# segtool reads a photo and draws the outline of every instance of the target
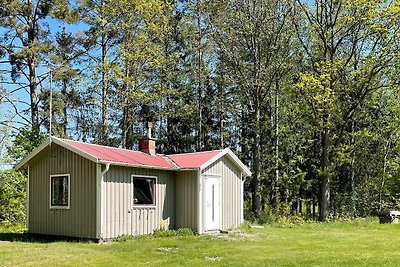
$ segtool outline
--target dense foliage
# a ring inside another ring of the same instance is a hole
[[[12,171],[0,171],[0,224],[8,225],[18,223],[25,223],[26,213],[26,180],[25,176],[18,172]]]
[[[400,20],[400,1],[382,0],[217,0],[213,1],[201,0],[170,1],[156,0],[78,0],[74,1],[0,0],[0,155],[4,155],[7,146],[9,152],[0,164],[13,164],[43,140],[42,135],[49,133],[50,117],[53,135],[135,150],[138,137],[144,134],[143,122],[154,121],[159,153],[178,153],[231,147],[251,169],[253,174],[245,183],[248,215],[258,217],[270,217],[277,213],[284,215],[300,214],[325,220],[330,216],[365,216],[386,208],[397,208],[400,203],[400,103],[399,98]],[[49,107],[52,94],[52,117]]]

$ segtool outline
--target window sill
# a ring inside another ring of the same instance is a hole
[[[137,209],[144,209],[142,208],[154,209],[158,206],[154,205],[134,205],[136,206],[132,206],[132,210]]]
[[[50,206],[50,209],[70,209],[70,207],[68,206]]]

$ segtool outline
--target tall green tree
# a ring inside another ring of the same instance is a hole
[[[349,123],[366,98],[372,92],[388,86],[390,82],[385,75],[385,71],[391,66],[398,55],[397,42],[398,24],[397,3],[384,1],[347,1],[319,0],[312,3],[300,1],[292,9],[305,19],[301,24],[295,24],[298,37],[303,49],[305,64],[297,87],[309,105],[315,133],[318,137],[319,150],[320,152],[318,174],[320,185],[319,210],[319,218],[322,222],[328,217],[330,209],[331,184],[335,168],[334,162],[338,152],[343,144],[343,139],[349,128]]]
[[[18,86],[12,89],[14,92],[27,89],[29,93],[30,126],[38,130],[40,125],[39,116],[39,109],[38,86],[46,77],[39,78],[37,74],[37,69],[46,57],[46,55],[54,48],[50,39],[49,25],[45,23],[46,20],[57,19],[69,22],[74,22],[77,18],[77,12],[71,9],[67,0],[59,0],[55,1],[43,0],[2,0],[0,3],[0,27],[4,29],[4,33],[1,37],[0,50],[8,56],[8,62],[11,66],[10,74],[13,82]]]
[[[275,82],[277,58],[275,57],[279,49],[279,43],[283,41],[282,34],[286,31],[288,24],[288,7],[284,2],[264,0],[252,1],[233,0],[231,1],[219,1],[215,2],[211,19],[213,27],[213,35],[219,50],[219,60],[226,65],[228,78],[236,87],[235,91],[241,102],[242,128],[243,138],[249,140],[242,143],[242,154],[250,154],[253,175],[251,188],[252,198],[252,211],[255,216],[259,216],[262,206],[263,189],[264,185],[263,169],[267,167],[264,162],[264,155],[272,153],[262,141],[262,134],[266,133],[263,121],[271,118],[271,112],[264,106],[271,101],[270,95]]]
[[[109,103],[110,83],[109,78],[110,74],[110,70],[113,64],[116,47],[119,41],[116,27],[119,21],[117,16],[115,16],[115,12],[110,12],[115,8],[117,1],[101,0],[78,0],[79,9],[83,22],[89,26],[89,29],[85,31],[85,37],[83,41],[84,46],[87,52],[88,62],[93,82],[90,89],[93,90],[100,95],[100,121],[98,125],[98,129],[95,140],[102,144],[107,144],[109,136],[109,125],[108,121],[109,113]]]
[[[56,87],[61,87],[60,90],[56,90],[56,94],[59,91],[58,98],[54,98],[60,105],[60,110],[58,115],[59,122],[54,126],[58,126],[58,135],[66,137],[68,135],[67,131],[71,116],[68,114],[68,110],[77,105],[79,101],[76,89],[78,76],[82,74],[82,70],[79,70],[77,64],[79,64],[80,57],[83,53],[83,50],[80,46],[76,37],[73,33],[67,32],[64,27],[62,31],[55,34],[56,49],[52,56],[52,78]]]
[[[116,31],[119,31],[121,38],[119,44],[119,48],[116,52],[117,59],[115,63],[113,75],[111,78],[116,85],[114,91],[116,115],[119,119],[122,131],[121,134],[121,143],[123,147],[132,148],[136,130],[144,129],[142,126],[145,121],[154,121],[159,118],[154,114],[159,113],[160,102],[163,97],[168,94],[168,89],[162,81],[160,76],[166,73],[167,56],[164,52],[163,48],[163,40],[169,36],[169,27],[168,18],[172,8],[168,2],[158,0],[146,1],[131,1],[121,0],[113,3],[113,8],[108,11],[118,19],[119,24],[114,26]]]

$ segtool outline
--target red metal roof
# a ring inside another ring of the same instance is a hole
[[[85,143],[69,140],[62,139],[62,141],[73,147],[98,159],[103,161],[119,163],[123,163],[131,165],[141,165],[159,168],[168,168],[174,169],[178,168],[175,166],[165,158],[160,155],[153,155],[153,156],[143,152],[111,147],[91,144]]]
[[[143,152],[111,147],[91,144],[69,140],[63,139],[58,139],[78,150],[90,155],[99,160],[114,163],[121,163],[131,165],[142,165],[145,167],[164,168],[173,169],[196,169],[201,167],[205,163],[220,153],[222,150],[217,150],[201,152],[179,154],[167,155],[150,155]]]
[[[220,150],[215,150],[211,151],[199,152],[192,153],[188,153],[178,154],[168,155],[168,157],[176,163],[180,168],[185,169],[192,169],[201,167],[204,164],[217,155],[222,151]]]

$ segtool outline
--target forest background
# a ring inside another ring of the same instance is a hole
[[[53,136],[130,149],[137,149],[137,139],[144,134],[144,122],[154,122],[158,153],[181,153],[231,147],[254,173],[245,182],[246,219],[271,217],[275,214],[286,216],[299,215],[324,221],[338,217],[354,217],[374,215],[380,210],[400,208],[400,92],[399,88],[400,30],[400,2],[380,0],[196,0],[180,1],[148,0],[0,0],[0,169],[0,221],[23,221],[25,178],[22,174],[7,170],[43,141],[49,133],[50,123]],[[52,99],[52,120],[49,115],[50,99]]]

